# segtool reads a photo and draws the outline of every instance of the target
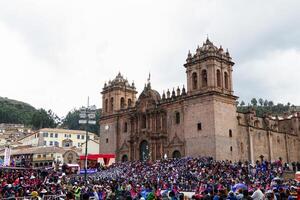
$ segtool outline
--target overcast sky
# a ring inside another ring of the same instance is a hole
[[[186,85],[185,69],[183,65],[187,56],[188,50],[195,51],[197,45],[202,45],[208,35],[210,39],[217,46],[222,45],[224,49],[228,48],[235,63],[233,76],[235,94],[242,100],[250,101],[251,97],[262,97],[276,102],[300,104],[300,25],[300,1],[253,0],[249,1],[233,0],[220,1],[209,0],[131,1],[124,0],[116,1],[80,1],[44,0],[26,1],[2,0],[0,6],[0,96],[19,100],[29,103],[37,108],[51,109],[60,116],[64,116],[71,109],[86,104],[87,95],[92,103],[100,107],[101,99],[100,93],[105,82],[115,77],[119,71],[130,81],[134,81],[140,93],[150,71],[152,87],[160,92],[169,88]]]

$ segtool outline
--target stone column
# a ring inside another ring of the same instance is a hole
[[[157,157],[157,141],[155,141],[154,144],[154,150],[153,154],[154,156],[154,160],[155,160],[159,159]]]
[[[285,147],[286,151],[286,162],[289,163],[289,157],[288,144],[288,137],[286,133],[285,134],[285,138],[284,136],[285,140],[285,145],[286,149]]]
[[[271,162],[273,158],[273,138],[272,140],[273,136],[273,135],[271,131],[269,132],[270,144],[270,158]]]
[[[250,127],[248,127],[249,131],[249,147],[250,152],[249,150],[250,154],[250,161],[253,165],[255,161],[254,162],[254,157],[253,153],[254,155],[253,148],[253,135],[254,134],[250,133],[250,130],[251,132]]]

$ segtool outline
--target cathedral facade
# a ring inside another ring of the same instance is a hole
[[[118,161],[137,160],[154,160],[173,157],[195,156],[210,156],[218,160],[247,161],[255,162],[263,156],[265,159],[274,161],[280,158],[285,162],[300,161],[300,113],[291,113],[281,117],[266,116],[262,118],[256,117],[254,110],[244,114],[237,112],[236,103],[237,97],[233,92],[232,72],[234,63],[231,58],[229,52],[217,47],[207,39],[203,46],[197,48],[194,54],[189,53],[184,66],[186,70],[186,81],[187,88],[177,88],[162,94],[151,88],[150,78],[138,98],[136,98],[137,92],[134,83],[130,84],[120,73],[111,81],[104,85],[102,92],[102,114],[100,120],[100,153],[114,153]]]

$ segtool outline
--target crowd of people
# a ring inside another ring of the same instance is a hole
[[[28,196],[39,198],[44,195],[55,195],[64,199],[95,199],[99,200],[110,199],[143,199],[147,200],[160,199],[199,199],[212,200],[227,199],[231,200],[250,199],[258,200],[263,199],[269,199],[284,200],[297,199],[297,191],[299,200],[299,185],[294,179],[286,180],[282,179],[283,170],[284,166],[280,161],[272,163],[265,161],[258,162],[254,165],[240,162],[234,163],[227,161],[216,161],[211,158],[183,158],[179,159],[166,159],[153,162],[145,162],[137,161],[120,163],[116,163],[111,166],[101,170],[95,174],[89,175],[86,182],[83,175],[66,175],[62,172],[57,172],[53,170],[22,170],[0,169],[0,198],[10,198]]]

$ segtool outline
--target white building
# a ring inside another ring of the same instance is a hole
[[[66,147],[70,147],[74,146],[78,148],[80,148],[86,141],[86,131],[79,130],[75,130],[57,129],[43,128],[45,129],[40,129],[38,137],[39,137],[39,146],[49,146]],[[88,140],[98,140],[98,138],[96,134],[89,132],[88,133]]]

